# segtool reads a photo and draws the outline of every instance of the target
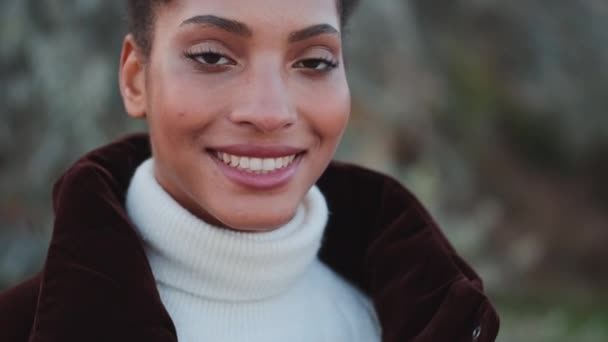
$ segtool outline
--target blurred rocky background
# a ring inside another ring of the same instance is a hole
[[[484,277],[488,292],[497,305],[503,321],[499,341],[567,342],[608,341],[608,129],[608,5],[607,0],[451,0],[364,0],[351,24],[346,37],[349,73],[354,104],[351,124],[338,153],[338,158],[363,164],[399,178],[423,200],[458,249]],[[131,131],[144,129],[143,124],[126,118],[117,89],[117,62],[124,29],[124,2],[95,0],[0,0],[0,289],[11,286],[41,268],[52,227],[50,193],[53,182],[82,153]]]

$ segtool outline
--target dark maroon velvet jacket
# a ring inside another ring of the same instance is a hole
[[[54,230],[45,266],[39,274],[0,295],[0,342],[66,342],[123,341],[176,342],[175,328],[161,301],[140,240],[124,209],[125,192],[136,167],[151,155],[147,135],[131,136],[87,154],[65,173],[55,186],[53,192],[55,217]],[[327,199],[330,215],[320,256],[323,261],[370,296],[374,303],[382,326],[384,342],[437,342],[494,341],[498,330],[498,316],[482,290],[481,280],[467,264],[458,256],[420,203],[396,181],[383,175],[351,165],[332,162],[317,184]]]

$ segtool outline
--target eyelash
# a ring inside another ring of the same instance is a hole
[[[338,62],[328,58],[320,57],[318,58],[310,58],[299,61],[294,64],[294,66],[297,65],[302,65],[302,67],[298,66],[297,68],[303,68],[308,69],[312,71],[324,73],[324,72],[328,72],[332,70],[337,68],[340,64]],[[311,68],[303,65],[308,62],[317,62],[324,63],[325,67],[323,69]]]
[[[205,51],[197,52],[192,52],[188,51],[184,53],[185,57],[195,62],[204,67],[209,68],[214,68],[223,67],[227,65],[232,65],[236,64],[234,60],[223,54],[219,52],[215,51],[211,49],[206,49]],[[222,59],[227,59],[228,63],[221,64],[209,63],[203,59],[206,57],[211,57],[209,56],[218,57],[220,61]]]
[[[227,56],[211,49],[207,49],[206,51],[200,52],[192,52],[188,51],[184,53],[184,56],[198,64],[204,68],[209,69],[211,68],[216,69],[236,64],[234,60]],[[301,69],[306,69],[309,71],[320,73],[327,73],[335,69],[339,66],[338,62],[332,59],[323,57],[316,58],[307,58],[294,63],[294,67]],[[229,62],[221,64],[208,63],[208,61],[204,61],[204,57],[210,57],[212,56],[220,59],[218,60],[225,59]],[[317,63],[321,63],[325,65],[321,70],[314,67],[306,67],[305,64],[310,62]]]

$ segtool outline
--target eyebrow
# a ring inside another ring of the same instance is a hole
[[[181,26],[192,24],[207,26],[213,26],[223,30],[240,36],[247,37],[252,37],[252,30],[246,25],[242,23],[237,21],[211,15],[199,15],[190,18],[182,22]]]
[[[292,43],[308,39],[318,35],[327,34],[337,34],[340,32],[335,28],[328,24],[319,24],[315,25],[290,33],[288,41]]]
[[[180,26],[188,25],[192,24],[215,27],[242,37],[249,37],[253,36],[253,31],[245,24],[238,21],[211,15],[199,15],[190,18],[182,22]],[[316,24],[293,32],[289,34],[288,42],[292,43],[308,39],[323,34],[339,34],[339,31],[334,27],[328,24]]]

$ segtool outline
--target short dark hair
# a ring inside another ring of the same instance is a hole
[[[153,38],[152,34],[155,20],[155,12],[158,6],[169,3],[172,0],[128,0],[128,23],[129,31],[134,37],[135,41],[143,53],[147,56],[150,52]],[[340,24],[343,28],[360,0],[336,0],[340,18]]]

